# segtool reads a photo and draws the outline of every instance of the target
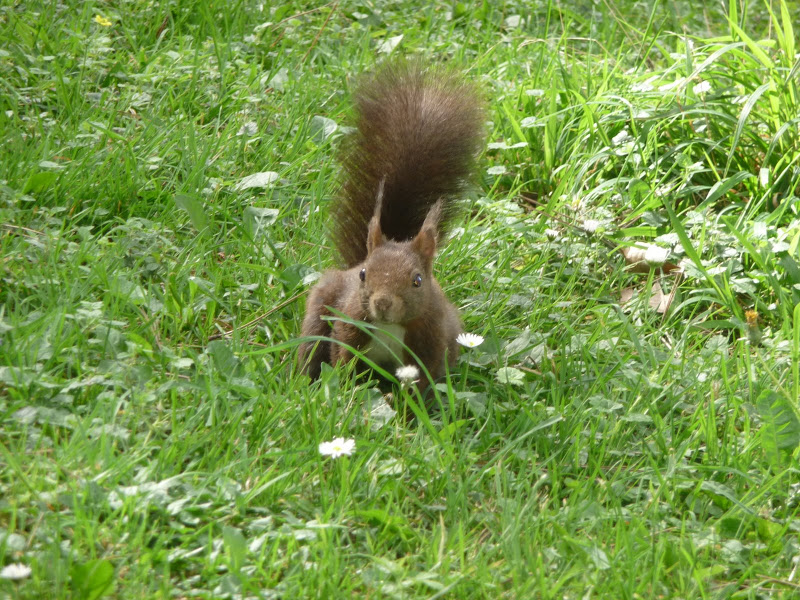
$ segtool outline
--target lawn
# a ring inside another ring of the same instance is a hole
[[[800,594],[800,115],[800,5],[795,1],[709,3],[612,0],[597,2],[334,2],[68,1],[0,5],[0,598],[797,598]],[[336,263],[327,235],[329,205],[337,197],[338,149],[350,123],[350,91],[359,74],[398,54],[455,65],[482,88],[488,101],[487,146],[451,237],[443,243],[434,271],[470,331],[486,341],[462,352],[457,366],[426,404],[411,388],[395,386],[390,404],[374,382],[341,365],[311,382],[294,364],[306,295],[321,272]],[[320,444],[341,437],[356,441],[352,455],[335,458],[319,453]]]

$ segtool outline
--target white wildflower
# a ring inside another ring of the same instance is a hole
[[[395,374],[398,380],[402,383],[407,385],[413,382],[419,378],[419,371],[417,367],[413,365],[408,365],[397,368]]]
[[[671,189],[669,185],[664,185],[657,187],[654,191],[654,195],[657,197],[663,197],[668,195],[671,191]]]
[[[711,84],[707,81],[703,80],[698,83],[694,85],[693,90],[695,94],[701,95],[707,93],[711,91]]]
[[[644,255],[645,262],[652,266],[661,266],[666,262],[670,254],[670,250],[656,245],[648,245]]]
[[[244,136],[251,137],[257,134],[258,130],[257,123],[250,121],[244,123],[238,131],[236,136]]]
[[[478,346],[483,343],[484,339],[482,336],[476,334],[468,333],[461,333],[456,337],[456,342],[461,345],[469,348],[473,348]]]
[[[329,456],[334,459],[344,455],[349,456],[355,451],[355,439],[345,439],[340,437],[328,442],[323,442],[319,444],[319,452],[324,456]]]
[[[599,220],[591,219],[586,219],[582,225],[582,229],[588,233],[594,233],[600,228],[601,224]]]
[[[612,145],[619,146],[632,140],[633,139],[629,133],[627,129],[624,128],[617,134],[612,138]]]
[[[560,233],[556,230],[551,228],[547,228],[544,233],[550,239],[554,239],[552,240],[558,239]]]
[[[20,563],[13,563],[4,567],[0,572],[0,579],[15,580],[21,580],[30,576],[32,571],[30,567]]]

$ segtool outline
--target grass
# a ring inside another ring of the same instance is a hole
[[[2,565],[27,564],[33,573],[19,582],[0,580],[0,598],[284,598],[302,597],[493,598],[789,598],[797,596],[800,319],[798,85],[797,2],[699,7],[694,3],[631,4],[425,3],[357,4],[129,2],[36,3],[0,7],[0,275],[0,550]],[[336,149],[349,114],[347,90],[355,75],[374,64],[392,39],[398,52],[457,62],[485,87],[493,118],[479,186],[465,202],[464,219],[437,259],[437,274],[470,330],[487,338],[480,347],[466,351],[428,413],[407,390],[396,389],[396,407],[418,417],[386,419],[381,393],[343,368],[325,370],[318,383],[297,374],[293,363],[304,296],[317,273],[334,262],[324,236],[328,201],[335,192]],[[681,271],[630,267],[620,251],[644,243],[662,247]],[[353,456],[331,460],[318,454],[319,443],[341,436],[357,440]],[[253,173],[272,173],[265,188],[239,185]]]

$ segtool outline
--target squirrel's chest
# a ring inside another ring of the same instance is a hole
[[[398,366],[402,365],[404,347],[403,342],[406,331],[404,327],[398,324],[379,323],[375,323],[377,329],[372,331],[373,335],[365,349],[365,353],[368,358],[377,364],[383,366]]]

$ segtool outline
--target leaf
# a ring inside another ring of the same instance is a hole
[[[288,74],[288,70],[285,66],[276,72],[268,81],[268,86],[280,92],[284,91],[289,78]]]
[[[773,62],[759,45],[742,30],[736,23],[731,20],[729,23],[734,32],[741,38],[750,49],[758,60],[767,68],[771,70],[775,68]]]
[[[114,568],[111,562],[107,560],[95,559],[81,565],[73,565],[70,570],[70,577],[72,585],[73,597],[83,600],[95,600],[112,591],[114,580]]]
[[[795,35],[793,29],[792,21],[786,0],[781,0],[781,19],[783,27],[786,46],[784,50],[787,58],[790,61],[794,60],[795,54]]]
[[[703,204],[706,205],[711,204],[728,192],[731,189],[746,180],[755,177],[752,173],[741,171],[729,178],[718,182],[711,187]]]
[[[214,340],[208,344],[209,353],[211,354],[215,366],[220,373],[226,376],[235,376],[240,366],[240,362],[224,341],[220,340]]]
[[[466,401],[466,406],[474,416],[479,417],[485,414],[487,407],[488,399],[486,394],[478,392],[457,392],[456,394],[458,399],[461,400]]]
[[[338,128],[337,123],[332,119],[322,116],[317,115],[312,118],[310,124],[310,130],[315,141],[318,143],[322,142],[333,134]]]
[[[290,291],[303,281],[304,281],[311,269],[306,265],[297,263],[289,266],[279,274],[279,280],[286,286],[286,290]]]
[[[250,206],[244,209],[243,218],[244,226],[249,235],[254,239],[267,227],[275,223],[279,214],[279,210],[274,208],[262,208]]]
[[[368,422],[372,431],[378,431],[391,421],[397,413],[386,400],[383,395],[378,395],[369,401],[367,407],[368,417],[364,420]]]
[[[672,294],[665,294],[657,281],[651,286],[651,294],[648,303],[649,308],[660,314],[664,314],[668,311],[674,297]],[[622,290],[620,297],[620,305],[623,306],[630,302],[640,294],[634,288],[630,287]]]
[[[558,117],[557,113],[558,109],[557,101],[559,86],[555,78],[552,78],[552,86],[548,89],[549,101],[549,113],[545,123],[544,144],[545,166],[548,172],[553,171],[556,161],[556,150],[558,134]]]
[[[753,92],[745,103],[738,121],[724,171],[724,176],[727,176],[728,170],[732,161],[747,120],[755,104],[763,93],[773,86],[773,82],[769,81],[758,88]],[[736,175],[742,175],[740,173]]]
[[[496,374],[496,379],[501,383],[521,386],[524,382],[524,374],[521,370],[511,367],[501,367]]]
[[[610,562],[607,555],[602,548],[597,546],[593,546],[586,551],[597,569],[602,570],[606,570],[610,568]]]
[[[391,37],[384,40],[378,44],[378,52],[385,54],[390,54],[397,46],[402,40],[404,36],[402,34],[397,36]]]
[[[202,201],[195,197],[183,194],[176,194],[174,198],[175,204],[187,213],[192,224],[196,230],[201,231],[205,230],[207,223],[207,217],[203,207]]]
[[[40,171],[30,175],[23,186],[22,193],[26,194],[32,192],[36,193],[44,191],[51,187],[58,177],[57,173],[53,171]]]
[[[710,480],[706,480],[701,483],[700,488],[701,491],[707,492],[714,502],[717,505],[725,509],[729,508],[729,504],[722,499],[724,499],[735,505],[740,505],[741,503],[731,488],[723,484]]]
[[[231,571],[238,572],[244,564],[247,550],[247,543],[243,535],[239,529],[228,526],[223,526],[223,540],[231,561]]]
[[[234,189],[237,191],[241,191],[253,188],[264,188],[269,187],[281,177],[277,172],[269,171],[252,174],[245,177],[237,183]]]
[[[762,426],[760,432],[762,445],[768,458],[773,466],[783,463],[784,455],[792,452],[800,443],[800,422],[795,407],[782,395],[770,390],[766,390],[760,394],[755,406],[762,421]]]
[[[724,292],[715,279],[704,266],[699,254],[692,244],[683,224],[676,214],[671,202],[665,197],[661,197],[662,205],[667,212],[675,233],[678,235],[683,249],[694,268],[701,273],[712,287],[718,296],[719,302],[730,301],[729,295]]]

